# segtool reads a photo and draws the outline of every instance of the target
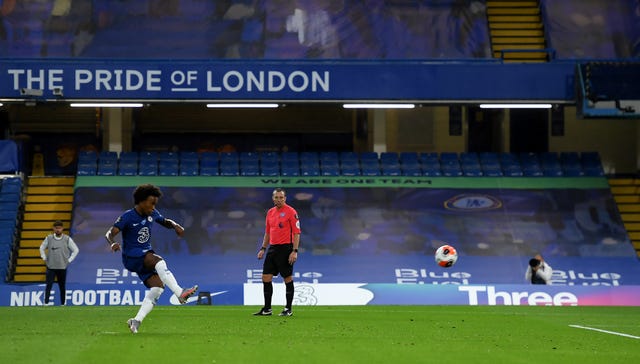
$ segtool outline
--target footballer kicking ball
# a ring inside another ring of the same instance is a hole
[[[458,258],[458,255],[456,250],[453,246],[449,245],[442,245],[436,250],[435,255],[435,262],[440,266],[446,268],[453,266],[456,262]]]

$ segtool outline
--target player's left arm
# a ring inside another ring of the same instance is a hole
[[[185,229],[179,224],[172,220],[167,218],[163,219],[165,220],[159,221],[159,224],[169,229],[173,229],[175,230],[177,235],[181,237],[183,236],[184,232]]]
[[[79,249],[77,245],[71,237],[69,237],[68,244],[69,249],[71,253],[69,258],[68,261],[70,264],[76,258],[79,252]]]

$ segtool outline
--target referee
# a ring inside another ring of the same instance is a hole
[[[254,316],[268,316],[272,315],[271,303],[273,292],[272,280],[274,275],[280,274],[284,280],[286,288],[286,306],[278,316],[292,316],[292,304],[294,293],[293,266],[297,259],[301,232],[299,218],[296,210],[286,203],[286,192],[281,188],[276,188],[272,194],[272,199],[275,206],[269,209],[266,216],[266,226],[262,246],[257,254],[257,259],[263,259],[266,250],[266,257],[263,264],[262,282],[263,282],[264,305]]]

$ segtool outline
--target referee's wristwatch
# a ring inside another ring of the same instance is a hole
[[[293,252],[298,253],[298,249],[293,249]]]

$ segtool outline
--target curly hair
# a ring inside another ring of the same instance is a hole
[[[160,188],[154,185],[150,184],[144,184],[138,186],[135,190],[133,194],[134,204],[138,204],[146,199],[150,196],[154,196],[160,198],[162,195]]]

